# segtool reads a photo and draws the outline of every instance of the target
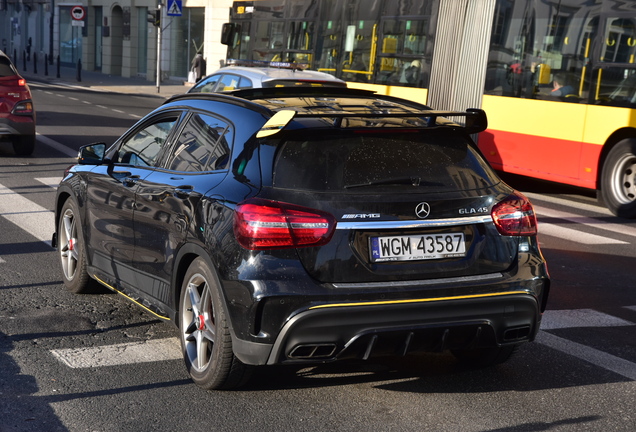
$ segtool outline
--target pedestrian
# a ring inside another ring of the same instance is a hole
[[[194,72],[194,82],[197,82],[204,76],[206,68],[206,62],[203,57],[201,53],[197,53],[192,61],[191,68],[191,72]]]

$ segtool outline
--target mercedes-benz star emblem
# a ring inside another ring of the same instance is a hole
[[[420,202],[416,207],[415,212],[417,217],[423,219],[427,217],[430,213],[430,206],[429,204],[425,202]]]

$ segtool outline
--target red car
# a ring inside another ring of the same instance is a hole
[[[35,144],[35,113],[30,90],[24,78],[20,76],[17,70],[7,55],[0,51],[0,141],[7,140],[12,141],[14,150],[17,155],[24,156],[32,154]]]

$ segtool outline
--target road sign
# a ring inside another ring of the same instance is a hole
[[[169,0],[168,3],[167,15],[170,16],[181,16],[182,14],[182,0]]]
[[[71,16],[73,20],[81,21],[85,18],[86,12],[83,6],[73,6],[71,9]]]

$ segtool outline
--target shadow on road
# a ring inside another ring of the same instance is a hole
[[[13,343],[4,333],[0,333],[0,431],[14,431],[18,432],[45,431],[55,432],[68,430],[60,421],[48,401],[40,396],[35,396],[39,389],[34,376],[22,374],[19,366],[10,355],[13,348]]]

